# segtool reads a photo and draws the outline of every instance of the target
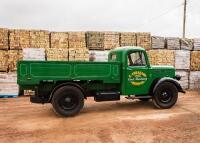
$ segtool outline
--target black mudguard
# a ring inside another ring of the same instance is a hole
[[[157,88],[161,83],[165,82],[169,82],[173,83],[176,87],[179,93],[180,92],[185,93],[185,92],[181,86],[178,82],[178,81],[172,78],[164,77],[166,78],[162,78],[158,80],[153,89],[153,94]]]

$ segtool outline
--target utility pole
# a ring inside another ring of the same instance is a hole
[[[185,38],[185,34],[186,26],[186,16],[187,4],[187,0],[184,0],[184,7],[183,20],[183,36],[181,37]]]

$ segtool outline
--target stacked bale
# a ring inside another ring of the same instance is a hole
[[[104,33],[102,32],[87,32],[86,34],[87,48],[91,50],[104,50]]]
[[[146,50],[150,50],[151,46],[151,34],[149,33],[144,32],[140,32],[136,34],[137,40],[137,46],[139,46],[145,48]]]
[[[176,50],[175,53],[175,68],[181,70],[189,70],[190,68],[190,51],[182,50]]]
[[[200,51],[192,51],[191,54],[191,70],[194,71],[200,71]]]
[[[19,89],[17,83],[17,76],[16,72],[11,72],[7,73],[3,72],[5,73],[0,72],[0,95],[18,95],[19,91]]]
[[[190,89],[200,89],[200,71],[191,71],[190,74],[190,78],[189,85]]]
[[[164,49],[165,47],[165,38],[163,37],[157,36],[152,36],[151,39],[152,46],[151,44],[152,49]]]
[[[69,51],[69,61],[75,61],[76,50],[74,48],[70,48]]]
[[[167,37],[166,40],[167,49],[174,50],[179,50],[180,48],[180,39],[176,37]]]
[[[200,38],[195,38],[194,41],[194,50],[195,50],[199,51],[200,49]]]
[[[68,33],[69,35],[69,48],[79,49],[80,48],[85,48],[86,46],[85,36],[85,32],[70,32]]]
[[[100,62],[108,61],[108,55],[109,51],[103,51],[91,50],[93,51],[89,51],[89,60],[92,61],[102,61]]]
[[[23,48],[29,48],[30,46],[30,31],[28,30],[22,30],[12,29],[14,30],[10,30],[9,34],[10,50],[21,50]]]
[[[121,48],[123,46],[136,46],[136,33],[132,32],[124,32],[120,33],[120,44]]]
[[[8,58],[9,56],[8,61],[8,65],[9,71],[16,71],[17,69],[17,63],[18,61],[23,59],[23,57],[22,50],[9,50],[8,53]]]
[[[8,50],[9,46],[8,45],[8,29],[2,28],[0,28],[0,50]]]
[[[193,40],[192,39],[182,38],[181,37],[180,42],[181,50],[190,50],[190,52],[193,48]]]
[[[8,55],[8,51],[6,50],[0,50],[0,71],[7,72],[8,68],[8,57],[9,59]]]
[[[45,30],[31,30],[30,33],[30,47],[33,48],[49,48],[49,32]]]
[[[50,48],[46,49],[47,62],[48,61],[68,61],[68,49],[64,48]]]
[[[105,32],[104,35],[104,49],[109,50],[114,48],[119,47],[119,33],[117,32]]]
[[[189,72],[184,70],[176,70],[176,75],[182,76],[181,77],[181,79],[177,82],[179,82],[183,89],[188,89],[189,87]]]
[[[154,65],[167,65],[174,66],[175,60],[175,54],[174,50],[150,50],[149,52],[148,50],[149,59],[151,64]]]
[[[45,61],[45,49],[43,48],[23,48],[23,60],[38,60]]]
[[[51,38],[50,37],[51,41],[50,39],[51,43],[51,48],[68,48],[68,46],[69,38],[68,40],[69,37],[67,32],[51,32],[50,36]]]
[[[88,49],[84,48],[76,50],[75,49],[75,53],[74,60],[77,61],[89,61],[89,53]]]

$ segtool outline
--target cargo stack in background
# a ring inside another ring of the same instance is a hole
[[[67,32],[51,32],[50,35],[50,42],[51,44],[50,43],[51,46],[49,47],[54,48],[63,48],[68,49],[69,45],[69,36]]]
[[[200,38],[194,38],[194,50],[199,51],[200,51]]]
[[[137,46],[145,48],[146,50],[150,50],[151,48],[151,34],[146,32],[140,32],[136,34],[137,40]]]
[[[6,73],[4,72],[0,72],[0,98],[3,97],[17,97],[19,92],[19,89],[17,83],[17,76],[16,72],[12,72]]]
[[[44,48],[46,49],[50,47],[49,36],[49,31],[43,30],[30,30],[30,47],[33,48]]]
[[[89,59],[88,49],[86,47],[86,33],[84,32],[69,32],[69,61],[88,61]]]
[[[172,50],[180,50],[180,39],[176,37],[167,37],[166,39],[166,43],[167,49]]]
[[[189,50],[189,51],[193,50],[193,43],[194,41],[192,39],[182,38],[180,40],[180,46],[181,50]]]
[[[121,32],[120,35],[120,44],[121,48],[123,46],[136,46],[137,42],[136,44],[136,33],[134,32]]]
[[[8,68],[8,50],[9,48],[8,41],[9,43],[8,38],[8,29],[2,28],[0,28],[0,71],[3,72],[7,72]]]
[[[62,48],[48,48],[47,50],[46,48],[46,53],[47,61],[68,61],[68,49]]]
[[[86,38],[87,48],[90,50],[104,50],[104,33],[102,32],[86,32]]]
[[[188,89],[189,87],[189,80],[190,64],[190,51],[186,50],[175,50],[175,65],[176,73],[181,76],[181,80],[179,82],[184,89]]]
[[[119,41],[119,32],[104,32],[104,50],[109,50],[120,46]]]
[[[45,49],[43,48],[23,48],[22,52],[23,50],[23,60],[27,60],[30,61],[30,60],[37,61],[45,61]]]
[[[153,65],[165,65],[174,66],[175,64],[175,51],[173,50],[151,50],[147,52],[149,56],[150,63]]]
[[[160,36],[152,36],[151,39],[151,45],[152,49],[165,49],[165,38]]]

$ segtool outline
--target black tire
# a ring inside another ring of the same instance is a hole
[[[165,109],[171,108],[177,101],[178,95],[178,91],[176,87],[173,83],[168,82],[164,82],[160,84],[157,88],[153,96],[153,101],[154,105],[158,108]]]
[[[66,117],[73,116],[79,113],[82,108],[83,108],[84,104],[84,96],[80,89],[76,87],[72,86],[63,86],[55,91],[53,95],[52,101],[52,105],[55,112],[59,115]]]
[[[137,98],[141,101],[142,101],[146,102],[150,100],[150,98]]]

